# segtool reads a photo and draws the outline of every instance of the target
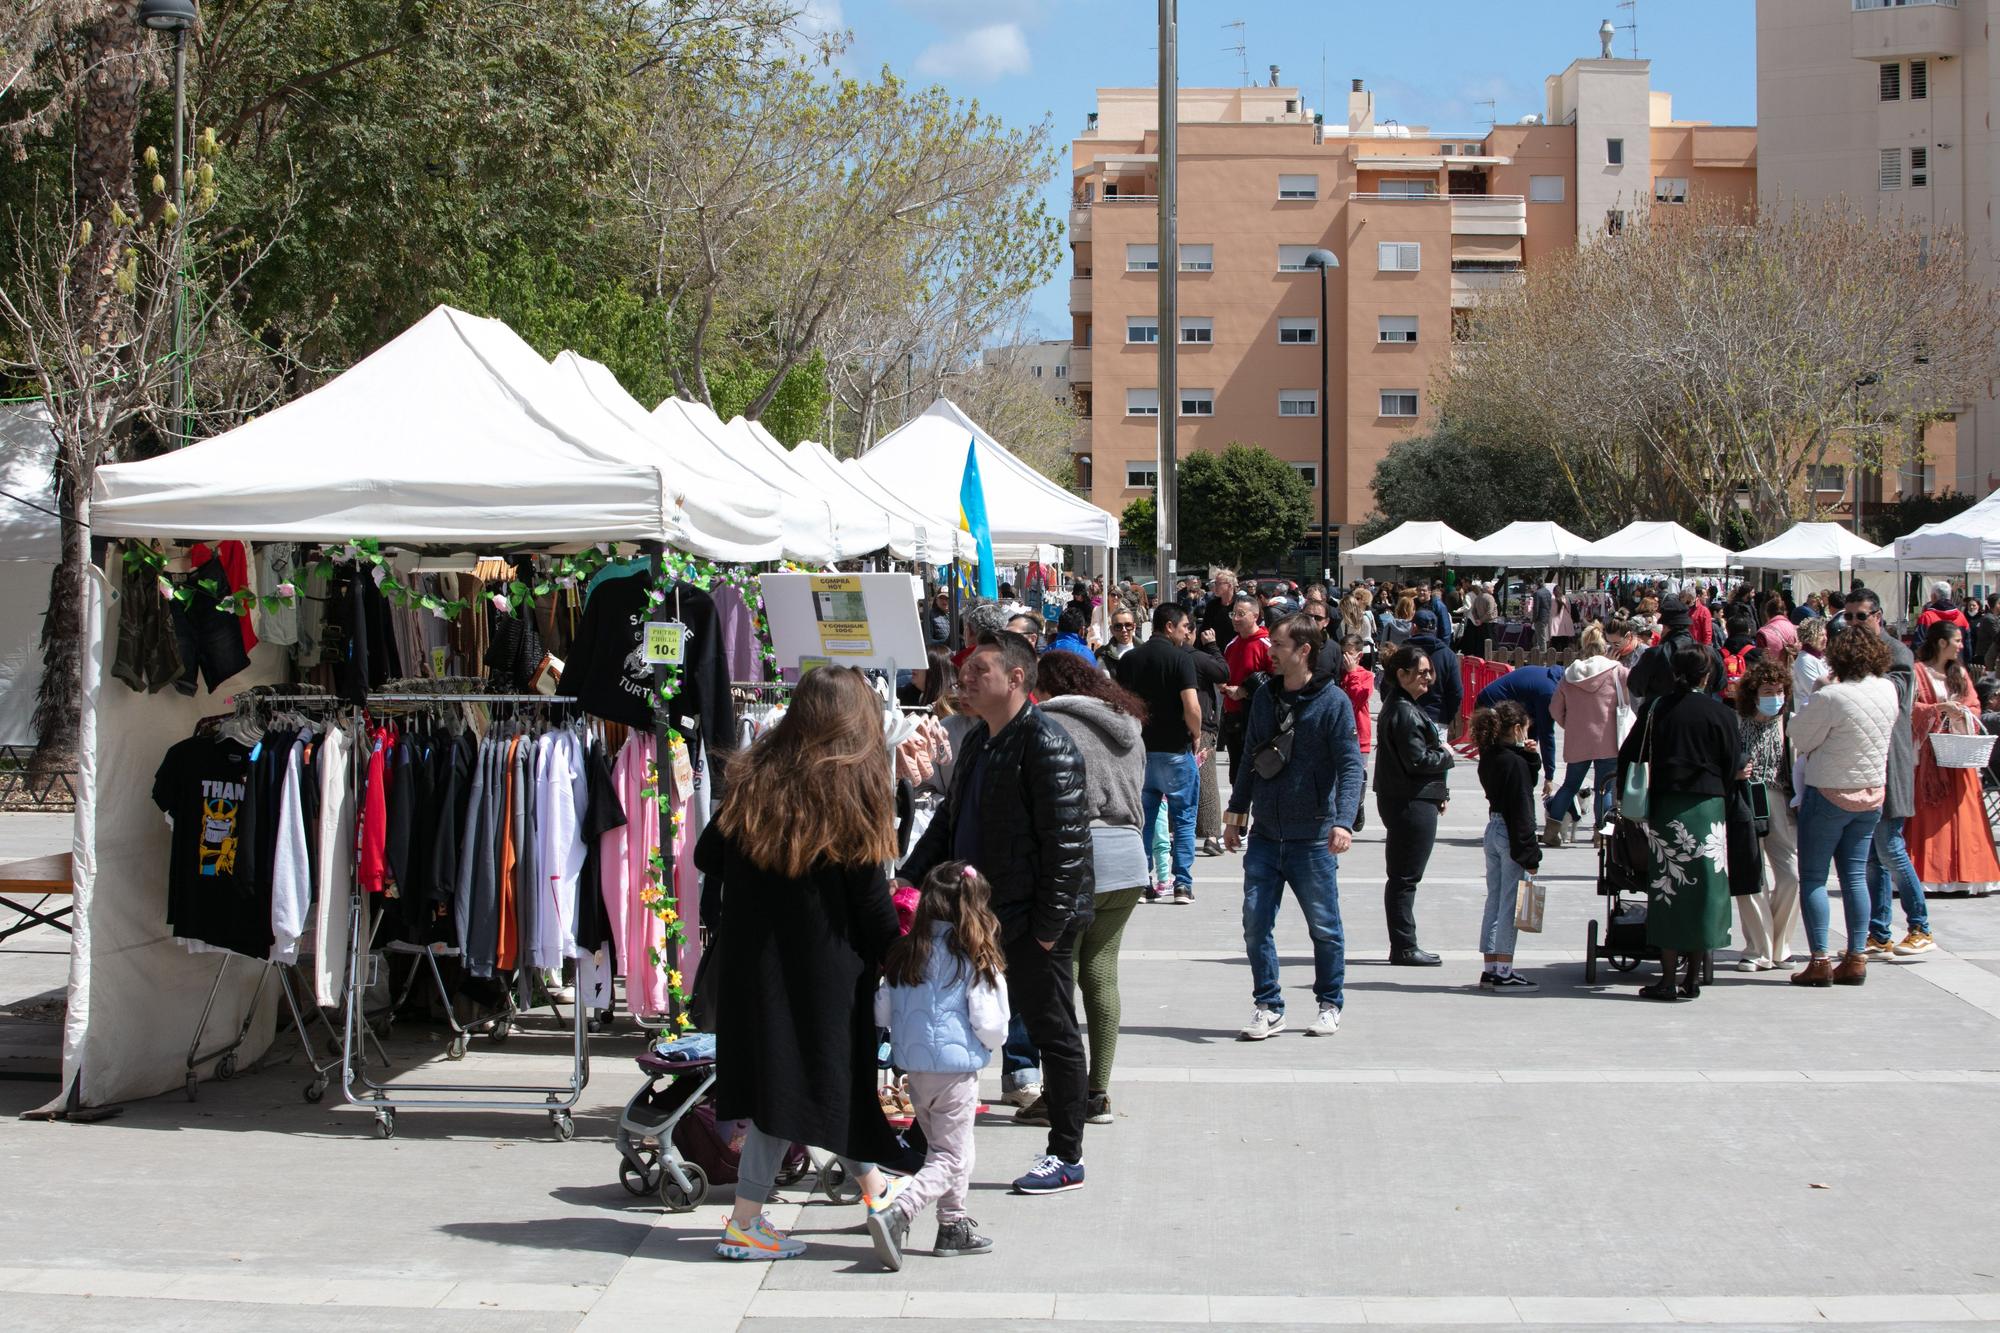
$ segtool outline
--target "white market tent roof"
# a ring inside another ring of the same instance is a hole
[[[1874,555],[1878,548],[1840,524],[1829,522],[1801,522],[1769,541],[1735,554],[1733,563],[1749,568],[1801,571],[1849,571],[1855,567],[1859,558]]]
[[[1575,555],[1589,544],[1553,521],[1514,521],[1495,533],[1449,553],[1449,562],[1458,565],[1527,568],[1568,566],[1576,563]]]
[[[819,486],[843,515],[853,508],[869,507],[883,514],[889,529],[888,550],[894,557],[927,566],[948,563],[959,550],[957,529],[944,527],[941,519],[928,517],[908,508],[899,498],[875,488],[865,473],[845,465],[817,442],[803,441],[789,452],[793,468]]]
[[[1616,570],[1658,570],[1725,569],[1735,560],[1734,554],[1673,522],[1637,521],[1594,543],[1590,543],[1577,553],[1575,562],[1579,567]]]
[[[878,441],[856,463],[883,488],[909,500],[926,513],[950,515],[956,527],[960,489],[969,444],[975,445],[992,541],[996,548],[1045,544],[1078,545],[1113,548],[1118,545],[1117,517],[1042,476],[1001,446],[948,399],[940,398],[921,414]]]
[[[46,407],[39,401],[27,404],[0,405],[0,560],[30,560],[54,564],[60,559],[60,532],[54,476],[57,448]]]
[[[1893,544],[1897,558],[1906,567],[1921,567],[1918,562],[1940,560],[1972,563],[1977,566],[2000,564],[2000,489],[1961,513],[1897,539]],[[1954,568],[1962,570],[1966,565],[1958,564]]]
[[[587,396],[601,409],[615,417],[656,452],[662,467],[684,485],[686,519],[710,558],[742,563],[775,559],[782,553],[778,492],[717,457],[704,438],[692,431],[676,432],[665,418],[656,418],[624,389],[607,366],[566,350],[551,362],[557,381]]]
[[[876,504],[842,504],[846,497],[829,491],[820,481],[799,469],[791,453],[760,423],[739,416],[731,419],[723,429],[739,450],[738,455],[765,477],[773,478],[787,493],[823,508],[828,517],[835,560],[847,560],[884,551],[890,544],[890,527],[887,514]]]
[[[1383,536],[1341,552],[1339,559],[1343,566],[1423,566],[1447,564],[1455,552],[1471,544],[1470,540],[1441,521],[1408,521]]]
[[[1935,523],[1923,525],[1904,538],[1884,545],[1872,553],[1854,559],[1854,569],[1865,571],[1898,571],[1912,573],[1944,573],[1961,574],[1977,567],[1977,561],[1946,555],[1900,557],[1897,552],[1900,541],[1931,533],[1940,526]]]
[[[159,458],[98,468],[90,509],[97,535],[127,537],[200,537],[254,541],[342,541],[365,536],[398,543],[494,546],[510,543],[563,544],[646,539],[705,554],[682,509],[680,487],[657,465],[645,465],[605,443],[607,415],[576,407],[543,360],[502,323],[441,306],[330,383],[242,426]]]
[[[833,515],[823,499],[813,494],[790,468],[779,470],[763,468],[746,452],[744,439],[734,436],[715,413],[704,404],[670,397],[655,408],[653,415],[708,454],[735,475],[747,478],[746,484],[777,493],[783,555],[801,563],[825,565],[837,558]]]

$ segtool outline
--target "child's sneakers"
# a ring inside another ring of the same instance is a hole
[[[766,1215],[760,1213],[751,1223],[740,1226],[732,1219],[728,1222],[716,1248],[717,1255],[727,1259],[747,1261],[766,1261],[796,1258],[806,1252],[806,1244],[777,1232]]]
[[[969,1218],[960,1218],[951,1221],[941,1222],[933,1248],[934,1257],[955,1257],[990,1253],[993,1247],[992,1240],[975,1232],[976,1222]]]
[[[903,1262],[903,1248],[909,1228],[909,1218],[904,1210],[888,1205],[878,1210],[871,1205],[868,1212],[867,1227],[877,1256],[888,1271],[899,1271]]]

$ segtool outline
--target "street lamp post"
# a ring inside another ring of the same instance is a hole
[[[198,18],[197,0],[141,0],[138,17],[142,26],[153,31],[171,33],[174,38],[174,144],[170,164],[170,193],[179,219],[185,218],[186,206],[184,185],[186,37]],[[180,266],[179,244],[177,239],[173,251],[175,265],[171,306],[172,416],[176,446],[187,443],[186,402],[186,368],[184,360],[184,291]]]
[[[1330,394],[1327,279],[1329,271],[1339,267],[1338,257],[1329,250],[1321,248],[1310,252],[1305,261],[1307,265],[1318,270],[1320,286],[1320,313],[1317,334],[1322,360],[1319,399],[1317,405],[1320,422],[1320,460],[1317,478],[1320,502],[1320,550],[1323,582],[1331,588],[1330,489]]]

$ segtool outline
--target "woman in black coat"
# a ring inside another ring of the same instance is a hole
[[[834,1151],[861,1185],[872,1212],[893,1197],[875,1164],[895,1145],[877,1099],[873,1000],[880,961],[899,931],[885,867],[896,857],[892,796],[879,701],[857,671],[825,667],[802,678],[783,720],[731,762],[724,804],[696,848],[696,866],[720,887],[717,1117],[751,1121],[741,1154],[734,1212],[717,1249],[726,1258],[763,1260],[795,1257],[806,1246],[775,1231],[763,1213],[785,1154],[795,1141]]]
[[[1390,941],[1390,963],[1409,966],[1437,966],[1440,956],[1419,948],[1414,915],[1415,894],[1434,845],[1438,822],[1449,800],[1448,776],[1454,758],[1438,728],[1416,703],[1432,690],[1436,676],[1430,659],[1422,649],[1405,644],[1387,659],[1382,709],[1377,725],[1375,786],[1378,812],[1384,824],[1386,877],[1384,898]]]

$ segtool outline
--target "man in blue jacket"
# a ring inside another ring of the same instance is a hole
[[[1270,632],[1273,677],[1253,696],[1247,725],[1244,773],[1233,774],[1225,837],[1230,851],[1241,845],[1245,824],[1251,827],[1244,863],[1243,935],[1252,972],[1255,1013],[1238,1037],[1260,1041],[1285,1028],[1284,1002],[1272,929],[1284,889],[1288,883],[1306,918],[1313,945],[1317,1018],[1306,1030],[1311,1037],[1335,1034],[1344,1002],[1344,938],[1339,908],[1336,856],[1349,850],[1366,779],[1351,705],[1335,678],[1316,674],[1320,656],[1327,648],[1325,630],[1303,613],[1286,619]]]
[[[1549,795],[1555,772],[1555,724],[1551,709],[1556,692],[1563,678],[1564,668],[1553,666],[1525,666],[1509,671],[1483,688],[1475,698],[1475,709],[1492,707],[1503,701],[1510,700],[1520,704],[1527,712],[1530,720],[1530,734],[1538,746],[1544,777],[1544,798]]]
[[[1449,729],[1457,723],[1463,699],[1463,686],[1459,657],[1439,631],[1439,613],[1426,606],[1420,606],[1413,615],[1413,631],[1406,645],[1422,650],[1432,663],[1435,679],[1431,690],[1416,702],[1418,708],[1438,724]]]

